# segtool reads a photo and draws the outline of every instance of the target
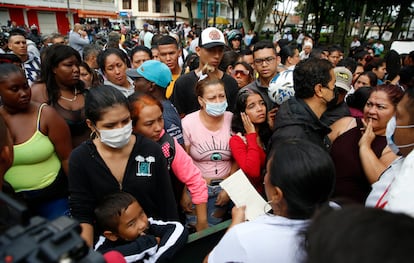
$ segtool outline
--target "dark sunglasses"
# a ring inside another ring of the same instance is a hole
[[[232,69],[231,74],[235,76],[238,74],[241,74],[247,76],[249,75],[249,70],[233,70]]]

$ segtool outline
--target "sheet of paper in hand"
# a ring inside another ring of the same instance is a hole
[[[220,185],[228,194],[231,199],[237,207],[245,205],[246,209],[245,213],[246,219],[250,221],[259,216],[268,212],[271,208],[262,197],[256,190],[250,182],[244,173],[240,168],[239,170],[234,173],[230,176],[221,182]]]

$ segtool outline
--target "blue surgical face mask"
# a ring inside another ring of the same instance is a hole
[[[215,117],[223,115],[228,105],[227,101],[225,99],[225,101],[217,103],[214,103],[206,102],[206,111],[208,115]]]
[[[414,125],[397,126],[396,123],[396,118],[394,115],[389,121],[387,124],[386,133],[387,144],[395,154],[399,154],[400,153],[399,149],[402,148],[414,147],[414,143],[403,145],[396,145],[394,141],[394,137],[395,129],[414,128]]]

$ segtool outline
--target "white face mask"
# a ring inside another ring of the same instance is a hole
[[[105,130],[98,130],[100,139],[102,143],[112,148],[121,148],[125,146],[129,142],[132,132],[132,122],[131,120],[128,124],[121,128]]]
[[[413,147],[414,145],[414,143],[409,144],[405,145],[396,145],[394,141],[394,137],[395,129],[399,128],[402,129],[410,128],[414,128],[414,125],[398,126],[396,124],[396,117],[394,116],[387,122],[386,135],[387,143],[388,145],[394,153],[398,155],[399,154],[399,150],[400,148],[404,148]]]
[[[206,110],[207,114],[211,116],[216,117],[223,115],[228,105],[227,101],[225,101],[218,103],[214,103],[206,102]]]

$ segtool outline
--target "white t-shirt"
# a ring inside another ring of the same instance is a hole
[[[268,263],[281,262],[285,263],[302,262],[305,254],[302,248],[302,242],[303,238],[300,233],[308,224],[310,220],[294,220],[278,216],[263,215],[250,222],[247,222],[236,225],[227,232],[209,255],[208,260],[209,263],[223,262],[241,262]]]
[[[144,43],[145,46],[150,49],[152,48],[151,44],[153,36],[154,36],[152,32],[148,31],[145,34],[143,39]]]
[[[190,44],[189,51],[192,53],[196,53],[196,48],[199,44],[199,38],[197,37],[198,38],[193,39]]]
[[[186,39],[188,35],[191,30],[191,28],[187,26],[187,28],[186,26],[183,30],[184,32],[184,36]]]
[[[402,165],[401,169],[399,173],[390,187],[389,192],[389,198],[388,203],[385,207],[385,210],[396,212],[402,212],[414,217],[414,179],[414,149],[405,159]]]
[[[388,201],[389,197],[389,188],[397,174],[397,177],[399,173],[404,160],[404,158],[400,157],[393,161],[387,169],[383,172],[378,180],[372,185],[372,189],[365,202],[365,206],[370,207],[384,208]]]

